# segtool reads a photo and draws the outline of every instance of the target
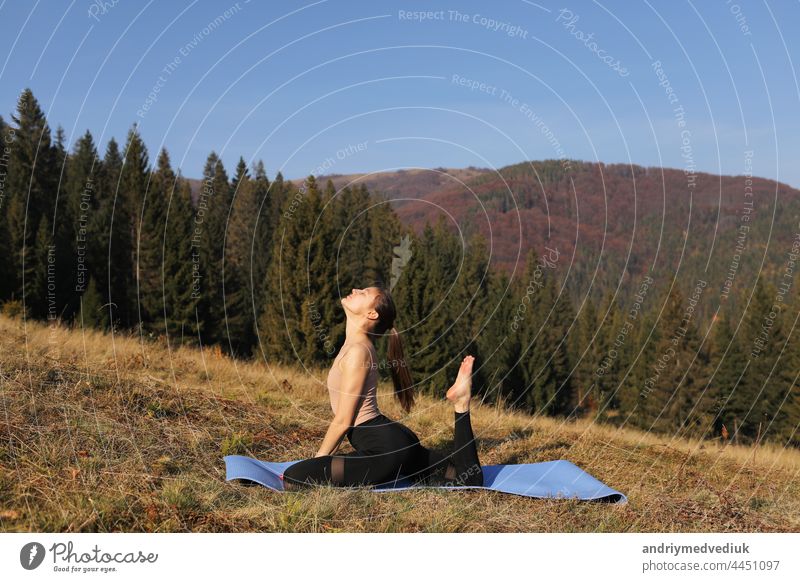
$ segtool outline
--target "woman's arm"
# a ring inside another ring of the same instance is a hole
[[[338,422],[334,419],[330,424],[322,443],[315,457],[318,457],[328,455],[332,455],[338,448],[349,427],[349,426]]]
[[[332,454],[337,448],[354,421],[366,378],[369,372],[370,354],[365,346],[355,345],[345,353],[340,363],[342,370],[340,390],[338,397],[337,412],[327,431],[316,457]]]

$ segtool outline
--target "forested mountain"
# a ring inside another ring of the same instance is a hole
[[[689,175],[683,171],[568,161],[524,162],[492,172],[479,169],[419,171],[361,179],[309,177],[298,183],[266,175],[263,162],[228,169],[212,151],[196,188],[173,167],[166,148],[152,156],[134,125],[121,147],[113,138],[101,149],[88,131],[68,151],[61,129],[52,134],[35,96],[25,89],[9,124],[0,118],[4,154],[0,199],[0,296],[4,313],[120,332],[129,331],[159,341],[218,347],[228,354],[314,367],[328,366],[344,338],[344,316],[338,300],[353,288],[381,282],[392,288],[409,366],[419,390],[439,394],[448,383],[447,371],[468,352],[478,357],[476,386],[482,400],[565,418],[589,415],[599,420],[673,434],[746,441],[761,438],[798,446],[800,345],[797,330],[796,258],[800,248],[800,199],[795,189],[759,178]]]
[[[706,281],[718,300],[738,310],[738,294],[729,293],[730,286],[753,288],[756,272],[773,281],[781,277],[787,257],[800,231],[800,191],[787,185],[749,175],[723,176],[665,168],[648,168],[640,166],[551,160],[520,163],[495,170],[471,169],[472,179],[463,175],[461,170],[437,169],[435,183],[418,177],[418,172],[338,176],[330,176],[336,186],[349,182],[379,187],[389,199],[404,199],[393,205],[400,220],[419,233],[446,211],[452,228],[468,233],[479,231],[490,241],[493,265],[509,273],[518,272],[530,248],[542,254],[545,246],[557,249],[566,260],[559,266],[570,270],[566,287],[576,301],[589,293],[598,300],[607,289],[633,290],[648,273],[667,285],[675,278],[687,291],[699,280]],[[401,195],[392,182],[407,183]],[[709,303],[702,304],[700,313],[707,315]]]

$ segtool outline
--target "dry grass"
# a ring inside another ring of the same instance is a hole
[[[483,464],[520,463],[567,459],[629,497],[629,504],[622,506],[565,500],[539,500],[480,490],[429,490],[376,494],[366,490],[323,487],[287,494],[225,481],[224,454],[243,454],[279,462],[313,456],[325,432],[331,411],[323,382],[325,371],[229,360],[218,352],[180,348],[171,351],[161,344],[118,335],[113,337],[86,330],[70,330],[0,317],[0,531],[142,531],[146,532],[205,531],[496,531],[501,532],[686,531],[797,531],[800,524],[800,452],[765,445],[756,449],[676,439],[582,421],[570,423],[505,411],[491,406],[475,406],[472,416]],[[403,417],[387,386],[381,386],[381,411],[408,424],[427,446],[446,447],[452,443],[452,410],[445,401],[422,396],[411,417]]]

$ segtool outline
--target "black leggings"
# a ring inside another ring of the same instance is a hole
[[[454,411],[454,451],[449,455],[428,449],[422,445],[414,432],[404,425],[381,415],[350,428],[346,434],[355,451],[341,455],[328,455],[302,460],[288,467],[282,476],[289,489],[316,484],[327,484],[341,486],[378,485],[389,483],[403,477],[408,477],[416,481],[442,473],[445,484],[462,485],[483,485],[483,475],[471,426],[469,411],[461,413]]]

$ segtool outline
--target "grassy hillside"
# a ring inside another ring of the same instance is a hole
[[[568,500],[539,500],[480,490],[436,490],[375,494],[363,489],[323,487],[296,493],[281,493],[225,481],[224,454],[243,454],[281,462],[315,455],[331,414],[323,382],[326,370],[312,370],[229,360],[220,354],[183,349],[171,351],[161,344],[118,335],[112,337],[92,331],[70,330],[0,316],[0,531],[438,531],[583,531],[800,531],[800,452],[765,446],[755,449],[662,438],[633,430],[617,430],[583,421],[569,424],[478,405],[473,408],[473,423],[483,464],[569,460],[630,498],[626,507]],[[427,446],[446,447],[452,444],[452,410],[443,399],[421,398],[411,417],[403,418],[386,385],[381,388],[381,411],[408,424]]]

